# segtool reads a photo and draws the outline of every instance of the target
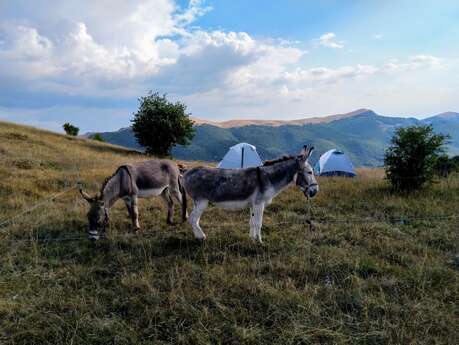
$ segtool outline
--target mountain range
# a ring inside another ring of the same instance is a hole
[[[297,153],[304,144],[314,145],[316,149],[312,159],[316,159],[324,152],[332,148],[338,148],[347,153],[355,166],[380,166],[383,162],[384,151],[389,143],[394,130],[398,127],[421,124],[431,124],[436,132],[450,135],[448,146],[448,152],[452,155],[459,155],[459,113],[448,112],[429,117],[422,120],[411,118],[392,116],[382,116],[369,109],[360,109],[349,113],[287,121],[279,120],[233,120],[222,122],[208,121],[194,118],[196,133],[194,138],[189,146],[177,146],[173,148],[172,154],[175,158],[187,160],[218,161],[224,156],[230,146],[240,142],[247,142],[256,146],[262,159],[270,159],[285,154]],[[118,131],[100,133],[104,140],[111,143],[135,149],[143,150],[138,144],[130,128],[123,128]],[[90,137],[93,132],[85,135]]]

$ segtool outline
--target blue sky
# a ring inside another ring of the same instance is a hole
[[[37,0],[0,1],[0,119],[28,124],[59,131],[64,122],[72,122],[85,131],[114,130],[128,125],[138,105],[137,99],[151,90],[168,94],[171,99],[185,102],[193,116],[215,120],[235,118],[269,118],[288,119],[344,113],[359,108],[370,108],[381,114],[422,117],[446,111],[459,111],[459,3],[455,1],[415,1],[399,0],[375,1],[239,0],[135,0],[129,1],[109,0]]]

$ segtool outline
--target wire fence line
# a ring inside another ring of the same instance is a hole
[[[348,220],[342,219],[337,219],[333,220],[327,219],[299,219],[270,223],[265,224],[271,227],[282,225],[303,225],[308,226],[312,231],[316,225],[321,225],[341,223],[361,223],[374,224],[378,223],[407,225],[410,222],[405,218],[392,218],[390,222],[387,219],[373,220],[366,219],[362,220],[352,219]],[[52,242],[69,242],[74,241],[89,240],[88,235],[87,234],[81,235],[62,237],[45,237],[14,239],[7,240],[7,242],[32,243],[46,244]],[[444,220],[459,219],[459,215],[441,215],[443,216],[419,217],[410,218],[410,221],[433,221]],[[210,223],[203,225],[208,227],[219,228],[231,227],[245,225],[248,223],[244,222],[226,222],[215,224]],[[134,238],[132,233],[118,234],[111,233],[109,236],[101,235],[101,240],[106,239],[113,239]],[[165,231],[143,232],[138,233],[143,238],[149,236],[154,236],[164,234],[172,234],[171,230]]]
[[[51,197],[47,198],[28,208],[26,208],[22,210],[18,213],[11,217],[0,222],[0,228],[4,227],[4,226],[13,222],[19,217],[31,212],[36,209],[50,202],[54,201],[58,198],[75,189],[79,188],[80,184],[81,183],[76,183],[76,184],[63,190],[63,191],[53,194]]]
[[[340,223],[345,224],[374,224],[378,223],[385,224],[406,225],[418,221],[444,221],[448,220],[459,219],[459,214],[440,214],[425,216],[407,216],[385,217],[380,218],[372,217],[359,217],[335,219],[323,218],[315,218],[311,211],[314,209],[329,209],[325,207],[316,206],[312,206],[308,200],[308,217],[293,217],[277,222],[268,222],[265,226],[296,225],[307,225],[311,231],[317,225],[336,224]],[[54,201],[68,193],[81,187],[81,183],[79,182],[47,198],[28,208],[22,210],[13,216],[0,222],[0,229],[13,222],[20,217],[31,212],[36,209],[46,204]],[[41,243],[85,240],[89,238],[86,234],[79,236],[75,236],[51,238],[48,237],[42,238],[10,239],[9,241],[16,242],[37,242]],[[229,222],[214,224],[204,224],[208,226],[215,228],[231,227],[245,225],[247,222]],[[170,233],[170,231],[165,231],[165,233]],[[159,234],[156,230],[154,233]]]

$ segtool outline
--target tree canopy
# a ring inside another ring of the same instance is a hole
[[[138,110],[134,115],[132,122],[132,128],[135,136],[139,144],[143,146],[148,154],[163,156],[169,156],[171,150],[174,145],[188,145],[192,139],[194,135],[193,121],[189,118],[190,114],[186,113],[186,105],[180,102],[171,102],[167,100],[166,95],[162,95],[150,92],[148,95],[139,99],[140,105]]]
[[[386,151],[384,159],[385,164],[386,176],[395,190],[406,191],[411,191],[419,188],[433,180],[436,164],[439,159],[445,152],[444,146],[448,137],[444,135],[434,133],[431,125],[401,127],[396,130],[391,140],[391,145]]]
[[[65,123],[63,126],[63,128],[67,135],[76,136],[77,136],[79,132],[79,128],[69,123]]]

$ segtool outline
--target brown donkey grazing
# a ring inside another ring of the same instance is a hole
[[[80,188],[80,192],[83,197],[90,205],[90,209],[87,215],[89,223],[89,239],[99,239],[99,230],[103,236],[109,221],[109,210],[117,200],[122,199],[125,203],[128,211],[131,218],[134,231],[140,230],[138,215],[138,198],[146,198],[160,195],[168,206],[167,224],[173,224],[174,204],[174,198],[182,205],[182,221],[185,221],[187,217],[186,206],[186,194],[181,182],[181,177],[179,169],[175,163],[169,160],[149,160],[130,164],[120,165],[113,175],[105,180],[98,195],[91,197]]]

